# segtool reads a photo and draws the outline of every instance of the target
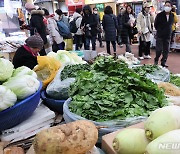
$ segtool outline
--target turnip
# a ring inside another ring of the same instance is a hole
[[[146,147],[147,146],[149,142],[145,135],[145,131],[144,129],[132,128],[128,128],[130,129],[125,129],[119,133],[118,134],[114,139],[113,142],[113,147],[115,151],[119,154],[144,154]]]
[[[161,136],[154,140],[150,143],[148,145],[146,149],[146,150],[145,154],[180,154],[180,129],[176,130],[174,130],[167,133]]]
[[[172,105],[174,106],[168,106],[155,110],[150,116],[145,123],[145,129],[146,137],[151,140],[153,140],[158,137],[172,130],[179,129],[180,129],[180,107],[178,106]]]

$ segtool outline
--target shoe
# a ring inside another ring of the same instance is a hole
[[[140,60],[144,60],[144,57],[139,57]]]
[[[168,65],[164,64],[161,64],[162,67],[164,67],[168,68]]]
[[[147,55],[144,55],[144,59],[151,59],[151,56],[149,55],[145,56]]]

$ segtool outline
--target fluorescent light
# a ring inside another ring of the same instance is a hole
[[[58,4],[58,2],[57,1],[53,1],[53,3]]]

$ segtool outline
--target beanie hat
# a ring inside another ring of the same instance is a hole
[[[32,48],[37,48],[42,49],[44,44],[44,43],[41,37],[37,35],[33,35],[29,37],[25,40],[26,45]]]
[[[25,5],[25,7],[27,10],[31,10],[35,9],[35,5],[29,2],[28,1]]]

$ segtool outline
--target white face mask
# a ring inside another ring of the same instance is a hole
[[[171,7],[165,6],[164,8],[165,12],[170,12],[171,11]]]
[[[97,14],[99,12],[95,11],[94,10],[94,14]]]

